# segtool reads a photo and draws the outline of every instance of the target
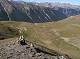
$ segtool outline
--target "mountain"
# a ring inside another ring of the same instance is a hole
[[[66,18],[70,16],[79,15],[80,13],[80,6],[67,4],[54,3],[56,4],[50,3],[28,3],[21,1],[15,1],[1,0],[0,3],[0,12],[1,16],[0,14],[0,20],[6,20],[19,21],[34,22],[36,23],[41,22],[48,22],[61,20]]]
[[[71,16],[80,15],[80,6],[78,5],[72,5],[68,3],[51,3],[45,2],[47,3],[35,3],[36,5],[41,6],[53,8],[55,10],[59,11],[68,17]]]
[[[38,6],[32,4],[28,4],[24,2],[8,1],[6,0],[2,0],[0,1],[1,7],[1,13],[3,11],[2,15],[3,13],[5,16],[5,18],[1,17],[0,18],[2,19],[6,19],[18,21],[22,21],[33,22],[44,22],[57,20],[65,18],[66,16],[60,12],[53,9],[44,7]],[[7,15],[7,16],[6,17],[6,15]]]
[[[55,3],[57,4],[49,3],[27,3],[22,1],[4,0],[0,0],[0,32],[0,59],[32,59],[80,59],[80,15],[79,17],[80,11],[80,6],[67,4],[63,3],[65,4]],[[22,35],[24,36],[25,43],[23,43],[23,40],[19,40]],[[23,22],[16,22],[18,21],[25,21]],[[53,21],[58,21],[56,22],[51,22]]]

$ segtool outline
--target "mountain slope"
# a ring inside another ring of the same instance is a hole
[[[5,10],[3,10],[5,14],[7,14],[6,18],[7,16],[9,20],[20,21],[34,22],[44,22],[53,21],[57,21],[57,20],[65,18],[66,16],[62,13],[51,8],[42,7],[30,4],[24,3],[26,2],[19,3],[14,1],[2,0],[0,1],[1,7],[1,11],[3,9]]]
[[[54,9],[55,10],[59,11],[68,17],[71,16],[80,15],[80,6],[78,5],[72,5],[68,3],[34,3],[40,6],[49,7]]]
[[[8,19],[7,14],[5,13],[3,8],[0,3],[0,20],[6,19],[7,21]]]
[[[21,29],[23,33],[24,37],[25,35],[26,40],[30,40],[29,41],[45,47],[49,48],[49,49],[57,51],[59,53],[61,53],[66,54],[70,56],[70,58],[75,59],[80,59],[80,42],[79,37],[80,39],[79,35],[80,37],[80,25],[79,27],[80,23],[80,19],[79,21],[80,17],[80,16],[76,16],[74,17],[70,17],[64,20],[63,20],[56,22],[42,23],[36,23],[32,24],[34,23],[19,22],[0,22],[7,25],[5,26],[11,26],[15,28]]]
[[[61,4],[58,5],[58,4],[42,3],[43,4],[39,3],[40,4],[37,3],[33,4],[35,3],[31,3],[21,2],[15,1],[1,0],[0,3],[0,8],[1,12],[0,10],[1,17],[0,15],[1,20],[6,19],[6,20],[19,21],[24,21],[37,23],[40,22],[48,22],[61,20],[66,18],[70,16],[79,15],[80,13],[80,7],[78,6],[73,5]],[[46,4],[47,4],[48,7],[46,7]]]
[[[0,40],[1,40],[14,37],[18,36],[19,34],[17,29],[12,27],[6,26],[5,24],[1,24],[0,22]]]
[[[28,44],[24,45],[19,44],[19,41],[17,39],[19,38],[9,38],[11,39],[7,39],[0,41],[0,52],[1,56],[0,59],[18,59],[16,58],[23,59],[34,59],[32,58],[37,59],[56,59],[60,58],[61,59],[61,55],[62,56],[67,59],[70,59],[68,55],[63,54],[59,54],[59,53],[53,50],[54,51],[50,50],[54,53],[52,54],[44,50],[39,49],[40,45],[39,47],[34,46],[34,47],[29,46],[32,44],[32,43],[28,41],[26,43]],[[41,48],[43,48],[42,45]],[[46,50],[48,49],[46,48],[45,48]],[[4,42],[4,43],[3,44],[3,42]]]

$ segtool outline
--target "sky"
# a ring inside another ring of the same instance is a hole
[[[68,3],[78,5],[80,5],[80,0],[22,0],[26,2],[28,1],[33,2],[55,2],[64,3]]]

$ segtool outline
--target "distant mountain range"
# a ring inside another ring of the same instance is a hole
[[[72,16],[79,15],[80,13],[80,6],[78,5],[72,5],[68,3],[51,3],[45,2],[47,3],[36,3],[37,5],[42,6],[53,8],[53,9],[61,12],[67,16]]]
[[[0,20],[6,20],[19,21],[34,22],[38,23],[39,22],[48,22],[61,20],[70,16],[72,16],[79,15],[80,13],[80,6],[67,4],[63,3],[65,4],[55,3],[28,3],[21,1],[12,1],[4,0],[0,0]]]

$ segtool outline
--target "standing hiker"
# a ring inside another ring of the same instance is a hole
[[[26,42],[23,35],[19,37],[19,43],[22,45],[26,45]]]

